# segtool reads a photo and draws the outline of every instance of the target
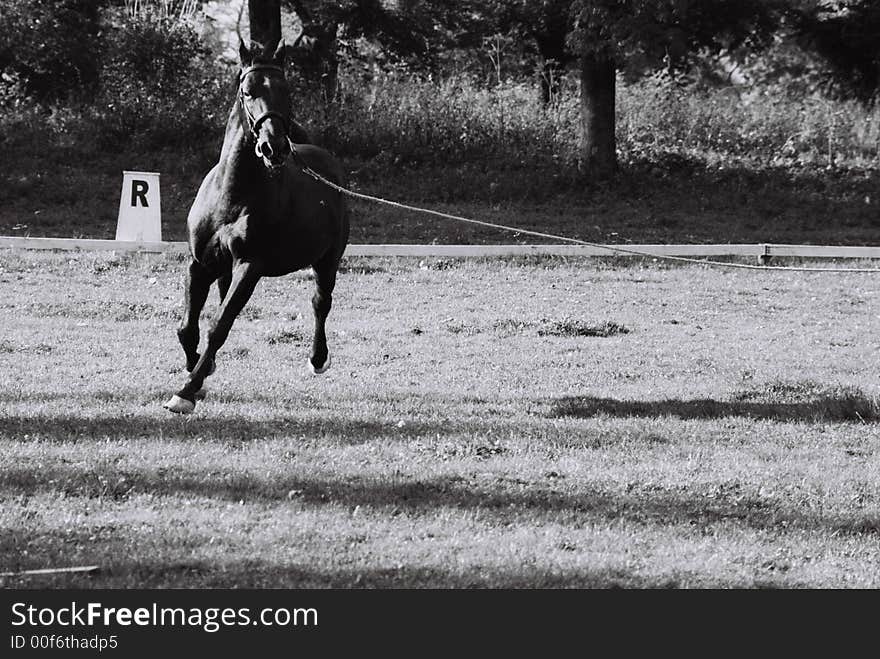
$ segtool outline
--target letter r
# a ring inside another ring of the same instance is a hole
[[[148,207],[147,197],[146,197],[149,187],[147,181],[132,179],[131,207],[137,207],[139,201],[143,207]]]

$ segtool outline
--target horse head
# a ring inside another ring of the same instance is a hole
[[[238,102],[246,138],[253,141],[255,153],[270,173],[275,174],[281,170],[290,151],[288,132],[290,116],[290,103],[288,86],[285,78],[283,57],[284,45],[282,40],[273,51],[269,48],[264,49],[252,43],[249,50],[242,41],[240,47],[241,70],[239,76]]]

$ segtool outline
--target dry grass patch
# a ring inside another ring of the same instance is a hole
[[[607,321],[597,324],[593,324],[577,320],[565,320],[549,323],[543,327],[539,328],[538,334],[542,336],[564,336],[587,337],[607,337],[628,334],[631,330],[615,322]]]

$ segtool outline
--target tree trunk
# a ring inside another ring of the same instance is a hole
[[[580,170],[592,178],[607,178],[614,174],[617,166],[615,128],[616,69],[613,60],[605,55],[589,54],[581,58],[581,83],[580,96],[582,136]]]
[[[274,49],[281,40],[281,21],[280,0],[248,0],[248,13],[250,28],[250,38],[252,43],[257,42],[265,48]]]

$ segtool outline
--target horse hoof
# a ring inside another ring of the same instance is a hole
[[[324,363],[321,367],[315,367],[310,358],[308,361],[308,365],[310,370],[312,374],[319,375],[324,373],[330,368],[331,364],[331,358],[329,352]]]
[[[193,412],[195,408],[195,403],[185,399],[177,395],[175,395],[162,406],[166,409],[174,413],[183,414],[189,414]]]

